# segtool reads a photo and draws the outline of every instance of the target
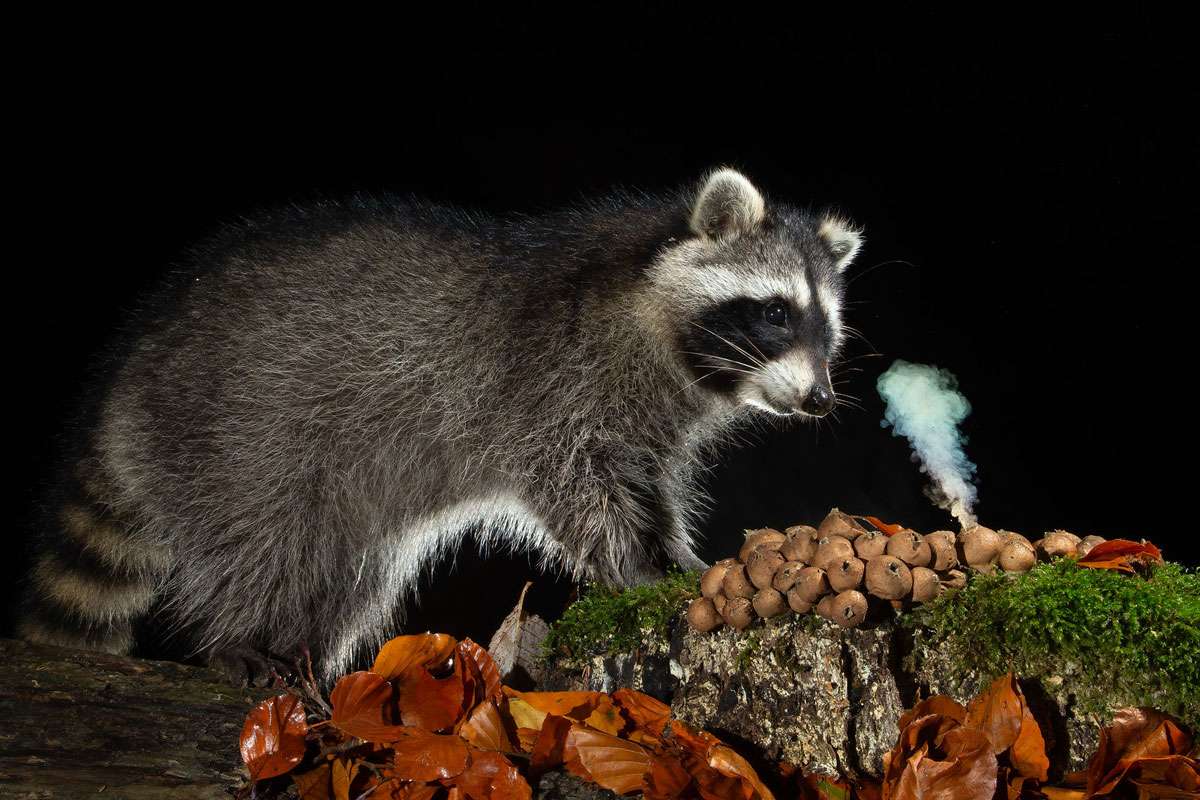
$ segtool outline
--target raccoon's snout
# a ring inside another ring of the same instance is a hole
[[[802,401],[799,407],[803,412],[813,416],[820,417],[824,416],[833,410],[835,403],[834,394],[830,388],[818,385],[814,387]]]

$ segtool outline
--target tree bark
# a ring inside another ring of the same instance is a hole
[[[245,778],[237,745],[246,713],[255,703],[275,692],[259,689],[233,689],[218,672],[203,668],[0,639],[0,796],[24,799],[94,797],[129,798],[229,798],[228,790]]]
[[[943,691],[964,704],[986,684],[986,677],[961,672],[934,648],[912,640],[891,621],[863,628],[841,629],[814,616],[794,616],[789,613],[739,633],[728,628],[705,634],[691,630],[681,616],[674,621],[666,638],[647,632],[636,651],[582,661],[562,659],[545,674],[541,688],[611,691],[623,686],[638,689],[671,704],[673,715],[716,734],[746,754],[766,762],[787,761],[805,773],[878,778],[882,773],[882,757],[897,743],[899,716],[920,697]],[[1100,720],[1078,714],[1060,679],[1045,675],[1020,682],[1048,741],[1053,773],[1058,774],[1083,769],[1096,745]]]

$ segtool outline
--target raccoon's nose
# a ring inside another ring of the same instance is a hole
[[[815,416],[823,416],[829,413],[834,408],[834,397],[832,391],[822,386],[815,386],[801,403],[801,410],[808,414]]]

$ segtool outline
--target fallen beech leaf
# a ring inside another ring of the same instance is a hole
[[[867,515],[851,515],[856,519],[865,520],[881,531],[890,536],[901,532],[905,529],[903,525],[886,523],[876,517]]]
[[[566,746],[575,748],[578,762],[583,768],[582,773],[576,769],[572,769],[573,761],[565,762],[571,771],[617,793],[622,794],[643,788],[643,778],[651,771],[652,758],[646,748],[624,739],[585,726],[575,725],[566,733]]]
[[[263,700],[251,710],[245,720],[240,739],[240,750],[242,758],[248,769],[252,782],[287,773],[300,763],[305,751],[305,738],[308,729],[304,709],[298,698],[288,693]]]
[[[902,732],[914,720],[920,717],[936,714],[961,723],[965,723],[967,716],[967,709],[963,706],[948,696],[939,694],[932,696],[921,701],[912,709],[903,714],[898,723],[898,729]]]
[[[501,753],[476,751],[471,753],[469,767],[450,781],[442,782],[459,790],[469,798],[481,800],[530,800],[532,793],[531,788],[515,767]]]
[[[1111,725],[1101,729],[1100,740],[1095,753],[1089,763],[1087,773],[1087,797],[1104,795],[1113,792],[1133,766],[1144,760],[1189,754],[1193,743],[1191,737],[1168,715],[1149,708],[1126,708],[1115,712]]]
[[[1200,767],[1195,759],[1180,755],[1157,758],[1142,758],[1135,762],[1126,774],[1124,780],[1139,789],[1139,797],[1160,798],[1193,798],[1200,797]]]
[[[502,696],[502,684],[500,671],[496,662],[486,650],[469,638],[464,638],[458,645],[457,649],[459,657],[473,677],[477,676],[481,685],[481,691],[479,696],[474,699],[478,702],[488,700],[499,700]]]
[[[334,800],[349,800],[350,786],[358,769],[358,762],[342,758],[338,758],[333,761],[331,765],[330,781]]]
[[[532,583],[528,581],[523,588],[516,604],[502,622],[489,643],[487,650],[495,660],[499,673],[506,681],[520,683],[536,683],[541,674],[540,648],[549,631],[548,624],[537,615],[526,612],[523,607],[526,594]]]
[[[968,703],[966,724],[987,734],[992,743],[994,753],[998,755],[1006,751],[1016,740],[1021,727],[1023,704],[1011,672],[996,680]]]
[[[611,693],[614,702],[636,728],[646,731],[654,737],[660,737],[670,720],[671,712],[669,706],[650,696],[638,691],[623,688]]]
[[[599,692],[584,691],[566,692],[532,692],[522,693],[505,686],[504,691],[509,697],[519,699],[538,711],[565,717],[581,722],[606,733],[616,735],[625,724],[609,695]],[[518,719],[518,726],[539,727],[541,720],[531,725]],[[515,720],[517,712],[512,712]]]
[[[394,721],[393,686],[374,672],[360,671],[343,677],[335,686],[330,696],[332,711],[331,720],[335,726],[350,735],[372,742],[389,742],[406,735],[408,729]]]
[[[725,776],[738,778],[751,787],[761,800],[774,800],[773,794],[761,781],[755,771],[747,761],[726,745],[719,744],[709,748],[708,765]]]
[[[535,708],[520,697],[509,697],[504,707],[514,722],[518,729],[529,729],[536,731],[540,729],[548,713]]]
[[[417,666],[433,669],[445,664],[454,652],[457,642],[453,637],[445,634],[421,634],[396,637],[387,642],[380,650],[371,671],[388,681],[399,677],[411,668]]]
[[[397,707],[403,724],[431,731],[447,730],[453,727],[464,715],[464,693],[463,666],[461,660],[456,658],[452,674],[443,678],[436,678],[423,666],[415,666],[410,668],[394,681],[397,691]]]
[[[922,757],[909,761],[899,781],[895,798],[945,798],[949,800],[991,800],[996,790],[997,766],[990,739],[982,731],[961,726],[946,731]]]
[[[1041,786],[1038,790],[1049,800],[1084,800],[1085,796],[1084,790],[1080,789],[1067,787]]]
[[[475,707],[466,721],[459,729],[459,735],[473,746],[483,750],[493,750],[512,753],[516,747],[494,702],[489,699]]]
[[[1135,542],[1123,539],[1115,539],[1098,544],[1082,558],[1078,560],[1077,565],[1084,567],[1102,569],[1112,569],[1125,572],[1134,572],[1133,563],[1162,563],[1161,550],[1149,542]]]
[[[324,763],[309,771],[301,774],[294,774],[292,778],[301,800],[331,800],[332,796],[331,779],[331,767],[330,763]]]
[[[998,679],[968,704],[966,724],[985,732],[992,741],[994,754],[998,756],[1008,751],[1010,764],[1020,776],[1046,781],[1049,765],[1044,737],[1012,673],[1008,673]]]
[[[572,721],[563,717],[547,715],[530,748],[530,773],[535,776],[562,765],[566,759],[565,750],[567,733],[571,730]]]
[[[401,780],[422,782],[451,779],[463,772],[468,763],[469,751],[465,742],[457,736],[435,734],[419,730],[411,730],[408,734],[397,740],[391,746],[394,754],[388,774]]]
[[[644,776],[642,790],[646,800],[674,800],[684,793],[692,783],[692,777],[678,760],[669,756],[665,757],[653,758],[650,771]]]
[[[531,753],[541,730],[525,727],[517,727],[516,732],[518,743],[522,752]]]

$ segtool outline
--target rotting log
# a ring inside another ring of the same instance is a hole
[[[230,798],[228,791],[245,777],[237,747],[246,712],[272,690],[232,688],[218,672],[204,668],[0,639],[0,797],[24,799],[93,797],[129,798]]]
[[[682,615],[674,620],[666,637],[647,631],[636,651],[584,660],[560,659],[545,674],[541,688],[611,691],[622,686],[638,689],[671,704],[673,715],[743,746],[742,752],[768,762],[784,760],[808,773],[878,778],[882,771],[882,758],[896,743],[899,716],[920,696],[943,691],[964,704],[972,698],[966,688],[978,683],[979,675],[960,673],[934,649],[910,639],[906,631],[891,622],[845,630],[813,616],[784,615],[740,633],[726,627],[707,634],[690,629]],[[1077,712],[1060,679],[1051,676],[1020,681],[1027,698],[1049,741],[1052,770],[1056,774],[1083,769],[1096,745],[1100,721]],[[906,657],[917,650],[922,665],[912,673]]]

